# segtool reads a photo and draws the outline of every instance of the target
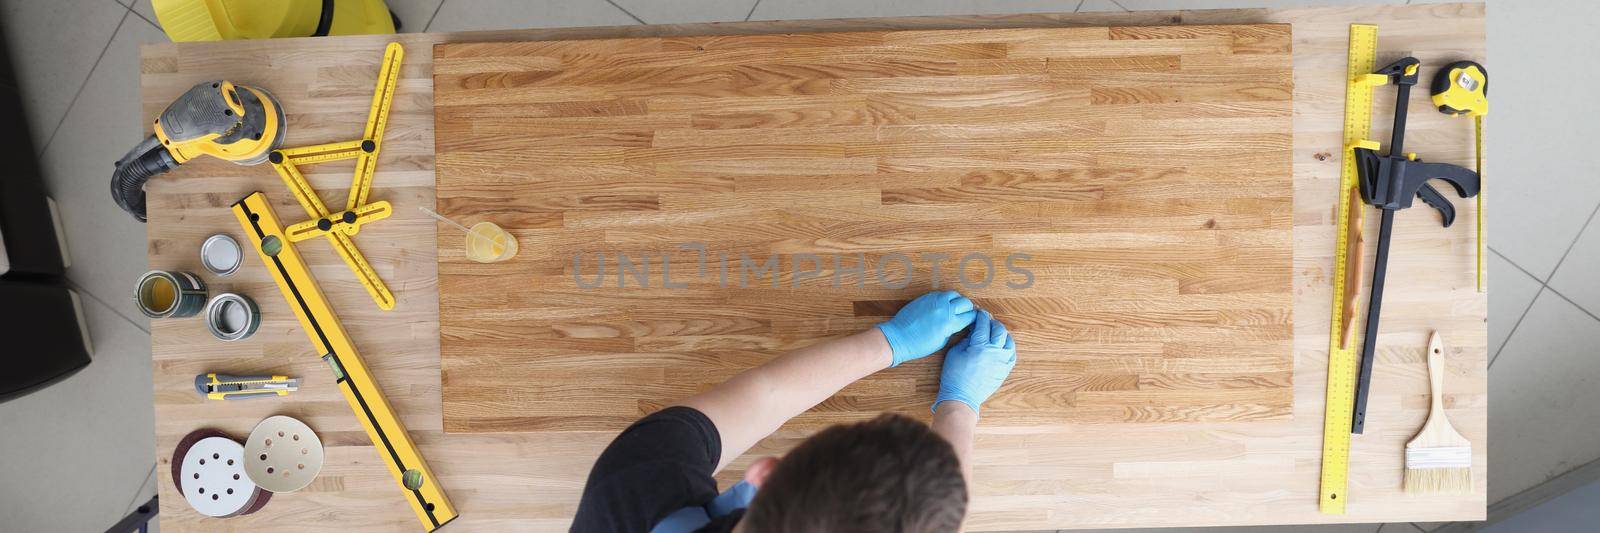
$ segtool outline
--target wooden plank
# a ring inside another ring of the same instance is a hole
[[[789,349],[884,321],[906,300],[939,287],[962,289],[982,306],[1025,297],[1031,310],[994,309],[1017,338],[1024,358],[985,411],[985,422],[999,428],[1087,422],[1189,422],[1275,419],[1291,413],[1291,57],[1288,25],[1256,25],[887,32],[809,34],[803,37],[720,36],[663,48],[661,38],[445,44],[434,47],[437,192],[444,215],[506,223],[529,251],[505,265],[483,265],[464,258],[458,238],[438,240],[444,426],[447,432],[619,430],[635,419]],[[941,360],[934,356],[873,376],[891,386],[849,388],[786,425],[798,431],[894,411],[926,419]],[[873,105],[894,120],[820,124],[764,121],[696,127],[691,117],[723,112],[767,116],[806,110],[839,118]],[[770,327],[711,333],[635,320],[636,312],[724,316]],[[1250,116],[1142,118],[1169,105],[1223,105],[1241,101],[1261,103]],[[471,217],[486,203],[560,218],[560,223],[520,229],[507,220]],[[1163,357],[1171,345],[1229,343],[1251,344],[1193,365]],[[1248,295],[1254,306],[1230,313],[1190,308],[1184,295]],[[1045,67],[1037,73],[967,73],[941,65],[1036,60]],[[621,164],[632,172],[599,180],[583,172],[546,174],[551,163],[582,168]],[[584,108],[576,117],[493,112],[527,106]],[[950,218],[939,211],[951,208],[986,210],[986,216]],[[813,308],[789,317],[761,302]],[[1280,216],[1238,219],[1235,205]],[[1014,117],[1076,114],[1083,120],[1018,120]],[[1115,342],[1125,349],[1113,359],[1095,349]],[[1081,218],[1074,212],[1109,207],[1120,211]],[[1183,216],[1168,216],[1166,201],[1190,208]],[[1117,309],[1125,300],[1142,302],[1134,312]],[[600,313],[571,316],[570,304]],[[768,260],[776,272],[752,276]],[[566,276],[545,274],[562,261]],[[630,277],[621,260],[640,266]]]
[[[357,242],[399,298],[395,311],[378,311],[332,251],[314,243],[300,249],[462,515],[451,527],[476,530],[565,531],[592,461],[614,434],[607,432],[444,434],[441,408],[436,239],[458,238],[414,208],[434,204],[433,43],[656,37],[714,43],[719,36],[844,31],[993,29],[1267,23],[1294,25],[1294,209],[1289,215],[1239,208],[1234,220],[1290,215],[1294,229],[1294,405],[1291,419],[1236,423],[1080,425],[1018,429],[979,425],[969,530],[1482,520],[1485,508],[1487,408],[1486,299],[1474,291],[1471,225],[1440,229],[1425,211],[1399,215],[1373,399],[1369,433],[1355,440],[1349,515],[1329,517],[1315,510],[1328,321],[1329,292],[1347,24],[1378,23],[1382,51],[1411,51],[1424,61],[1424,77],[1449,60],[1484,57],[1484,8],[1480,3],[1255,10],[1008,15],[548,29],[398,36],[409,51],[372,194],[395,205],[395,216],[364,229]],[[200,516],[183,503],[167,475],[158,476],[163,530],[184,531],[287,529],[348,532],[413,530],[415,523],[376,456],[259,263],[248,262],[231,278],[208,276],[197,262],[196,249],[208,234],[237,228],[226,206],[250,191],[266,190],[284,213],[296,205],[271,170],[200,159],[151,182],[150,265],[201,273],[211,287],[248,294],[262,306],[265,322],[253,338],[231,344],[214,341],[199,320],[152,321],[158,466],[165,471],[177,440],[195,428],[214,427],[242,438],[265,416],[284,413],[304,419],[322,436],[329,456],[321,476],[306,490],[278,495],[257,514],[220,520]],[[184,90],[200,81],[222,78],[265,86],[285,102],[291,145],[340,140],[359,132],[386,36],[148,45],[143,48],[141,102],[147,123]],[[1450,419],[1474,444],[1474,490],[1468,495],[1408,499],[1400,493],[1402,446],[1427,414],[1423,347],[1431,329],[1440,329],[1452,351],[1445,399]],[[283,402],[204,402],[192,393],[193,375],[211,371],[270,371],[303,377],[306,385]],[[1470,129],[1443,115],[1417,111],[1407,126],[1428,159],[1471,165]],[[871,108],[828,114],[812,109],[747,117],[736,112],[679,118],[717,126],[865,124]],[[654,312],[634,317],[650,328],[758,334],[779,324],[757,324],[728,313],[690,316]],[[1229,118],[1261,113],[1276,102],[1143,105],[1146,121],[1188,117]],[[783,430],[718,476],[728,484],[756,457],[781,453],[804,436]],[[949,68],[993,75],[1042,73],[1041,62],[985,60]],[[310,176],[325,198],[336,201],[349,182],[349,168],[330,163]],[[1193,308],[1232,312],[1254,305],[1245,296],[1184,295]],[[1226,352],[1228,345],[1169,345],[1163,356],[1188,360]],[[629,176],[628,166],[550,168],[548,174],[581,173],[601,179]],[[1092,129],[1094,118],[1065,112],[1030,120]],[[1018,315],[1055,308],[1017,299],[988,303]],[[941,217],[973,219],[994,208],[938,205]],[[928,216],[925,205],[889,205],[879,211],[897,217]],[[567,217],[595,227],[645,212]],[[471,216],[512,217],[513,210],[462,200],[481,209]],[[528,213],[510,227],[528,228],[562,221]],[[1108,355],[1145,350],[1136,342],[1099,345]],[[1014,206],[1013,213],[1058,218],[1047,206]],[[1173,200],[1151,207],[1178,218],[1191,209]],[[1134,207],[1102,202],[1103,217]],[[750,186],[782,190],[785,182],[765,180]],[[1073,209],[1074,220],[1090,220],[1094,210]],[[1140,301],[1123,301],[1115,309],[1137,311]],[[1460,216],[1472,217],[1472,204],[1463,202]],[[1426,110],[1426,97],[1419,96],[1412,109]],[[897,386],[878,380],[861,387]],[[564,275],[557,261],[548,276]],[[1109,378],[1100,387],[1126,386]]]

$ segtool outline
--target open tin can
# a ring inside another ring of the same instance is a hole
[[[152,270],[141,277],[136,285],[134,298],[137,306],[148,318],[178,318],[197,315],[205,306],[207,301],[207,290],[205,284],[199,277],[187,272]]]
[[[207,270],[219,276],[230,276],[238,270],[242,262],[242,250],[239,243],[227,234],[215,234],[206,239],[200,247],[200,258],[203,265]]]
[[[206,307],[205,319],[208,329],[217,338],[224,341],[235,341],[250,337],[260,325],[260,312],[255,302],[247,297],[234,293],[222,293],[213,298]]]

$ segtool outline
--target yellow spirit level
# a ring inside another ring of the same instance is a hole
[[[407,501],[429,532],[455,518],[457,514],[401,422],[385,399],[349,337],[280,224],[264,194],[256,191],[232,205],[233,212],[315,348],[332,370],[337,384],[395,479],[407,493]]]

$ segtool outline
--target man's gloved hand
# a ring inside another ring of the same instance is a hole
[[[972,323],[975,313],[972,302],[955,291],[937,291],[922,295],[899,310],[893,318],[877,325],[885,337],[892,350],[891,368],[904,362],[927,356],[943,347],[948,341],[949,337],[965,328]]]
[[[967,404],[976,412],[980,412],[980,405],[998,389],[1010,373],[1016,362],[1016,354],[1014,342],[1003,324],[996,320],[986,311],[979,311],[970,334],[948,350],[942,368],[939,390],[932,409],[936,412],[941,402],[948,400],[960,401]]]

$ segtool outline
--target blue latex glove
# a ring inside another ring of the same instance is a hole
[[[993,318],[988,311],[980,311],[975,319],[971,333],[951,347],[944,360],[939,389],[933,408],[936,413],[939,403],[948,400],[960,401],[967,404],[976,412],[980,412],[980,405],[998,389],[1010,373],[1016,362],[1016,354],[1014,342],[1003,324]]]
[[[899,310],[893,318],[876,326],[882,331],[892,350],[891,368],[904,362],[927,356],[944,347],[950,336],[962,330],[972,323],[975,313],[972,302],[955,291],[937,291],[922,295]]]

